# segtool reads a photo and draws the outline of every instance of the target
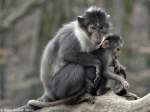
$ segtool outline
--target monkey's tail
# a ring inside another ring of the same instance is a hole
[[[71,101],[72,102],[74,100],[78,100],[75,98],[79,98],[78,97],[83,95],[85,91],[84,88],[82,91],[73,96],[71,96],[67,98],[62,99],[50,102],[44,102],[36,100],[30,100],[27,104],[27,105],[32,106],[39,107],[40,108],[47,107],[56,106],[57,105],[69,103]]]

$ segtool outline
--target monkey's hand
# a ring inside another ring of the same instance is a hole
[[[126,93],[128,94],[123,95],[127,98],[125,99],[132,100],[136,100],[140,98],[140,97],[133,93],[129,92]]]
[[[123,78],[121,78],[121,83],[123,87],[123,88],[128,89],[129,89],[129,85],[130,86],[128,82]]]
[[[117,59],[113,61],[113,64],[115,73],[121,74],[120,73],[121,71],[125,71],[126,69]]]

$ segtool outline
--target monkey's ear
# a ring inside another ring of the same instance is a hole
[[[104,40],[101,45],[102,48],[108,48],[109,46],[109,41],[108,40]]]
[[[82,16],[78,16],[77,19],[79,23],[83,23],[84,21],[84,17]]]

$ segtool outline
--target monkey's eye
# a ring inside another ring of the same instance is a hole
[[[108,29],[109,28],[109,24],[108,23],[105,23],[101,24],[98,26],[100,30]]]
[[[96,30],[96,27],[93,25],[89,25],[88,31],[89,30],[90,32],[94,32],[92,31]]]

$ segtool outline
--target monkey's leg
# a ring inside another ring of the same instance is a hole
[[[82,66],[74,64],[69,64],[58,72],[53,79],[52,81],[51,79],[51,84],[49,89],[50,91],[48,92],[52,92],[54,97],[51,97],[55,99],[54,100],[50,99],[49,100],[50,96],[47,97],[47,94],[40,98],[39,101],[35,100],[30,100],[28,103],[28,105],[30,105],[34,107],[38,107],[43,108],[41,107],[51,106],[53,105],[66,103],[69,104],[74,104],[71,102],[76,102],[76,101],[80,96],[84,95],[85,91],[84,86],[84,82],[85,78],[84,74],[84,70]],[[54,102],[57,101],[58,101],[59,99],[59,102]],[[83,92],[80,91],[84,90],[83,91]],[[66,99],[69,98],[69,100]]]
[[[122,89],[121,91],[116,93],[117,95],[125,97],[127,100],[136,100],[140,98],[140,96],[139,98],[136,94],[126,91],[128,90]]]
[[[97,77],[96,70],[94,67],[87,67],[86,70],[86,75],[85,75],[87,79],[86,80],[86,84],[87,92],[93,95],[100,95],[104,94],[111,89],[107,87],[106,88],[107,79],[101,75],[100,73],[98,77]],[[99,78],[100,75],[102,76],[100,77]]]
[[[52,84],[52,92],[54,95],[56,99],[62,99],[68,97],[69,97],[76,94],[76,93],[80,92],[81,89],[83,89],[85,82],[85,78],[86,80],[85,75],[84,68],[81,66],[77,64],[70,64],[65,67],[59,72],[55,76],[53,79]]]
[[[20,112],[22,111],[23,112],[24,109],[24,112],[25,112],[26,109],[27,111],[28,112],[34,112],[34,111],[38,109],[36,108],[35,108],[32,106],[30,106],[26,104],[27,105],[22,106],[18,108],[17,107],[18,112],[19,112],[20,109]],[[39,109],[40,109],[40,108],[39,107]]]
[[[87,79],[86,80],[86,89],[87,93],[91,93],[92,94],[94,90],[94,84],[91,80]]]
[[[79,74],[83,76],[85,83],[83,87],[82,89],[81,87],[81,90],[85,89],[85,91],[83,95],[79,97],[81,98],[76,102],[77,104],[82,102],[87,101],[91,103],[92,104],[94,104],[95,100],[94,96],[92,94],[94,90],[94,79],[96,75],[95,74],[95,68],[91,67],[85,69],[85,73],[83,74]]]
[[[49,99],[51,98],[45,94],[36,100],[30,100],[28,101],[26,106],[22,108],[27,109],[28,109],[35,110],[33,111],[43,108],[35,105],[34,104],[34,103],[32,105],[32,102],[41,102],[42,103],[43,102],[44,103],[49,102],[53,99]]]
[[[96,76],[95,72],[96,74],[96,70],[95,67],[86,67],[85,70],[86,84],[86,89],[87,93],[89,93],[93,95],[95,95],[95,89],[94,80]]]
[[[97,96],[103,95],[109,91],[110,90],[112,89],[108,87],[102,87],[104,88],[99,88],[96,93]]]
[[[126,99],[131,100],[136,100],[140,98],[140,96],[139,98],[136,94],[129,92],[127,92],[129,91],[124,88],[123,87],[120,83],[116,82],[114,83],[116,83],[115,86],[114,91],[117,95],[122,96],[124,96]],[[114,70],[115,72],[116,73],[121,76],[125,79],[126,79],[127,74],[126,74],[125,70],[121,65],[120,69],[121,67],[120,71]]]
[[[125,98],[129,100],[136,100],[140,98],[140,97],[133,93],[129,92],[126,92],[128,93],[124,95]]]
[[[26,106],[22,108],[26,109],[30,109],[34,111],[42,108],[43,107],[41,107],[34,105],[34,102],[39,102],[44,103],[49,102],[54,100],[54,97],[50,96],[50,93],[49,96],[46,92],[46,94],[44,94],[39,98],[35,100],[29,100],[26,105]],[[33,106],[32,104],[33,101]]]
[[[99,96],[104,94],[110,90],[112,88],[106,87],[107,81],[107,79],[106,78],[102,76],[101,79],[97,80],[97,83],[95,83],[96,90],[95,88],[96,92],[96,95]]]
[[[118,85],[120,84],[116,85],[116,86],[120,86],[120,88],[116,89],[118,88],[114,89],[114,91],[117,95],[122,96],[129,100],[136,100],[140,98],[140,96],[139,98],[136,94],[129,92],[127,92],[129,91],[125,89],[121,86],[123,85]]]

